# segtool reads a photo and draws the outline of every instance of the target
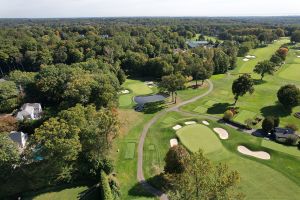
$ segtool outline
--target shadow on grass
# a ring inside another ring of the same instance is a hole
[[[254,79],[253,81],[255,85],[260,85],[266,83],[267,81],[259,79]]]
[[[285,117],[291,115],[292,111],[283,107],[282,105],[278,104],[274,105],[264,107],[260,110],[261,112],[264,117],[270,116],[281,117]]]
[[[226,103],[217,103],[215,104],[209,108],[207,109],[207,113],[210,114],[222,114],[227,110],[229,106],[232,106],[232,104]]]
[[[152,114],[160,111],[165,108],[165,101],[159,101],[157,102],[156,102],[144,104],[143,113],[148,114]]]
[[[146,182],[141,182],[134,185],[129,191],[129,195],[133,196],[144,197],[155,197],[154,195],[149,192],[150,191],[151,191],[155,192],[157,196],[159,196],[163,194],[161,193],[166,191],[166,189],[167,183],[163,176],[163,174],[159,174],[161,175],[157,175],[146,180]],[[153,191],[154,190],[156,191]]]

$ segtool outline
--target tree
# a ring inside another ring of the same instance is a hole
[[[229,56],[220,49],[216,49],[215,52],[213,59],[214,65],[214,72],[215,74],[219,74],[227,72],[230,67],[230,61]]]
[[[243,195],[237,192],[237,186],[240,180],[239,172],[235,171],[230,171],[227,165],[221,164],[215,165],[211,163],[208,159],[204,157],[203,153],[201,151],[195,153],[191,155],[189,160],[186,165],[186,168],[183,173],[167,175],[170,181],[169,182],[171,185],[171,191],[170,195],[171,199],[177,200],[190,200],[213,199],[223,199],[227,200],[232,199],[243,199]]]
[[[223,118],[223,119],[227,120],[231,120],[232,119],[234,115],[232,111],[230,110],[226,110],[228,111],[225,111]]]
[[[285,108],[290,109],[294,107],[299,105],[300,101],[300,92],[299,87],[298,89],[295,85],[287,84],[289,85],[282,86],[277,93],[277,96],[279,101]]]
[[[260,62],[255,66],[255,67],[253,71],[256,73],[261,75],[261,80],[263,80],[263,79],[265,75],[266,74],[273,75],[274,71],[275,71],[275,67],[274,63],[271,62],[267,60],[264,61]]]
[[[5,82],[0,82],[0,112],[10,112],[14,110],[19,104],[19,91],[16,84],[14,82],[10,81],[3,81]]]
[[[9,132],[17,130],[18,127],[17,122],[15,117],[11,116],[3,116],[5,117],[0,117],[0,133],[3,132]]]
[[[178,73],[176,74],[172,74],[167,76],[163,76],[161,81],[159,85],[159,87],[163,90],[165,90],[171,93],[172,99],[173,102],[174,100],[176,104],[176,97],[177,99],[176,91],[182,89],[184,89],[186,80],[185,77]],[[174,97],[174,92],[175,94],[175,100]]]
[[[13,171],[15,165],[18,164],[18,163],[20,159],[18,148],[15,142],[14,142],[9,138],[8,133],[4,132],[0,132],[0,167],[1,171],[0,176],[0,182],[2,183],[6,182],[6,180],[10,178]]]
[[[254,86],[253,88],[254,83],[252,79],[250,74],[244,74],[234,81],[232,85],[232,93],[234,94],[234,98],[235,100],[234,105],[236,105],[236,101],[237,103],[239,97],[242,96],[243,96],[247,93],[248,93],[252,94],[254,91]]]
[[[284,61],[286,58],[288,54],[289,49],[284,47],[280,47],[282,48],[279,48],[276,52],[277,55]]]
[[[297,42],[295,43],[300,42],[300,30],[297,30],[293,32],[291,38],[291,42]]]
[[[276,54],[273,54],[270,60],[271,62],[277,65],[281,65],[283,60],[282,59],[281,57]]]
[[[76,161],[81,150],[82,146],[79,139],[79,130],[76,126],[70,125],[64,120],[57,118],[50,118],[48,121],[44,122],[42,126],[35,130],[35,133],[33,137],[33,146],[38,147],[37,151],[42,158],[43,156],[43,163],[49,163],[44,170],[48,171],[48,176],[52,178],[49,180],[54,182],[61,181],[68,181],[71,179],[74,168],[75,161]]]
[[[167,153],[165,159],[165,167],[164,169],[165,173],[171,173],[169,174],[178,173],[182,173],[185,169],[187,162],[189,158],[189,154],[186,149],[182,146],[181,145],[178,145],[171,147]]]
[[[285,35],[285,33],[283,29],[281,28],[277,28],[275,32],[278,37],[284,37]]]
[[[269,116],[265,118],[262,123],[262,128],[265,132],[266,133],[271,133],[275,128],[279,126],[279,118],[271,117],[273,116]]]

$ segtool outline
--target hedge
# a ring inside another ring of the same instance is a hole
[[[101,196],[103,200],[112,200],[114,199],[112,194],[108,179],[107,174],[103,171],[101,171]]]

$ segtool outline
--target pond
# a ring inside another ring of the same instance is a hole
[[[139,96],[134,97],[134,100],[137,104],[142,105],[146,104],[147,103],[151,103],[165,100],[166,98],[166,96],[159,94],[153,94],[155,95]]]

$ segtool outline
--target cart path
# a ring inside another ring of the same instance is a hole
[[[208,91],[200,95],[190,99],[186,101],[184,101],[170,108],[164,110],[155,115],[144,127],[139,140],[138,149],[138,153],[137,174],[137,178],[139,183],[149,192],[161,200],[168,200],[168,199],[167,195],[152,186],[146,182],[143,171],[143,150],[145,139],[149,130],[152,125],[156,123],[158,119],[164,115],[169,112],[176,111],[178,111],[180,107],[190,103],[192,103],[206,96],[212,92],[214,87],[212,82],[209,80],[207,80],[209,87]]]

